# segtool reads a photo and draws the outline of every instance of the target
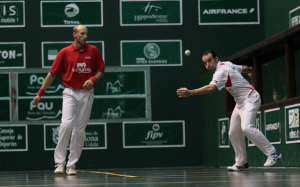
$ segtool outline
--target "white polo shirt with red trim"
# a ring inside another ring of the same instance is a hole
[[[212,81],[209,83],[215,85],[219,92],[222,88],[226,87],[225,88],[234,98],[237,103],[238,103],[242,102],[244,98],[245,98],[251,93],[255,90],[253,86],[251,86],[247,80],[243,77],[241,73],[243,69],[243,67],[238,65],[236,65],[230,62],[221,62],[219,61],[217,65],[215,73],[214,73]]]
[[[84,89],[83,85],[85,81],[91,78],[97,72],[104,72],[105,70],[104,62],[101,54],[97,47],[90,45],[86,43],[85,48],[81,50],[75,47],[73,42],[71,45],[67,47],[60,50],[55,59],[50,70],[51,73],[58,74],[62,74],[62,82],[65,87],[71,87],[75,89]],[[94,87],[96,86],[94,83]]]

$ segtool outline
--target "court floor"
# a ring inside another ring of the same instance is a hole
[[[196,167],[191,167],[185,168],[181,167],[179,168],[156,168],[134,169],[112,169],[90,170],[77,170],[78,174],[75,176],[68,176],[65,174],[54,174],[53,171],[40,171],[0,172],[0,186],[30,186],[34,187],[43,186],[50,186],[73,187],[81,186],[85,187],[94,186],[106,186],[111,187],[115,186],[136,187],[177,187],[181,186],[188,187],[192,186],[195,187],[296,187],[300,187],[300,168],[281,168],[277,167],[269,168],[250,168],[250,171],[244,172],[228,172],[225,167],[218,168]]]

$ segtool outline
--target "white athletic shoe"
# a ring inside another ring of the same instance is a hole
[[[75,175],[78,173],[72,168],[67,167],[66,172],[68,175]]]
[[[237,165],[230,166],[226,169],[229,171],[248,171],[249,169],[248,163],[244,164],[246,165],[240,166],[235,166]]]
[[[278,160],[282,157],[282,155],[277,149],[275,153],[274,153],[269,156],[268,156],[267,160],[264,165],[266,167],[268,167],[274,165],[277,161]]]
[[[59,164],[55,165],[56,169],[55,169],[54,173],[61,174],[65,173],[64,172],[64,169],[65,165],[63,164]]]

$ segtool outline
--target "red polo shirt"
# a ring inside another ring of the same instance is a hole
[[[97,72],[104,72],[105,70],[104,62],[101,54],[99,50],[94,46],[86,43],[85,48],[81,50],[75,47],[73,42],[71,45],[67,47],[60,50],[55,59],[50,70],[51,73],[58,74],[62,74],[62,82],[65,87],[71,87],[75,89],[84,89],[83,85],[85,81],[91,78]],[[94,83],[94,87],[96,86]]]

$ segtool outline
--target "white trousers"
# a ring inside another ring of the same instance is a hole
[[[262,133],[262,132],[255,128],[254,127],[257,113],[260,108],[261,104],[261,100],[258,92],[254,91],[240,103],[237,103],[232,114],[230,123],[229,136],[232,145],[235,152],[235,161],[237,166],[241,166],[247,163],[247,155],[246,151],[245,134],[249,140],[250,140],[267,156],[269,156],[276,151],[274,147]]]
[[[94,98],[94,94],[93,90],[74,89],[70,88],[65,88],[63,92],[62,122],[59,129],[59,138],[58,143],[56,147],[54,155],[54,159],[56,164],[66,164],[66,158],[68,146],[70,141],[70,152],[67,167],[75,169],[75,165],[79,159],[84,145],[85,137],[85,129],[89,120],[92,106]],[[72,132],[71,142],[70,140],[71,132]]]

